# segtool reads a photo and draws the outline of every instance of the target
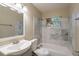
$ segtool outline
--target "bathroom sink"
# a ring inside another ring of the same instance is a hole
[[[22,40],[16,44],[10,44],[5,46],[0,49],[0,52],[4,55],[20,55],[24,53],[25,52],[30,49],[31,43],[31,42],[26,40]]]

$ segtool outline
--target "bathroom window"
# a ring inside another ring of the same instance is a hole
[[[47,24],[45,25],[49,26],[53,26],[51,27],[56,28],[60,29],[61,25],[61,17],[59,16],[54,16],[51,18],[46,18],[46,22]]]
[[[61,23],[60,18],[59,16],[53,16],[51,20],[52,22],[53,27],[56,28],[60,28]]]

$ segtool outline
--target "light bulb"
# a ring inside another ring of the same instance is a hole
[[[28,10],[24,5],[23,10],[25,12],[29,11]]]

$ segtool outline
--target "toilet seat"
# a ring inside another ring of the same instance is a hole
[[[40,48],[38,49],[37,49],[33,52],[35,53],[39,56],[49,56],[50,54],[49,50],[46,48]]]

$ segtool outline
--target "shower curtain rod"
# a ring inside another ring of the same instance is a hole
[[[11,26],[13,25],[5,24],[0,24],[0,25],[5,26]]]

